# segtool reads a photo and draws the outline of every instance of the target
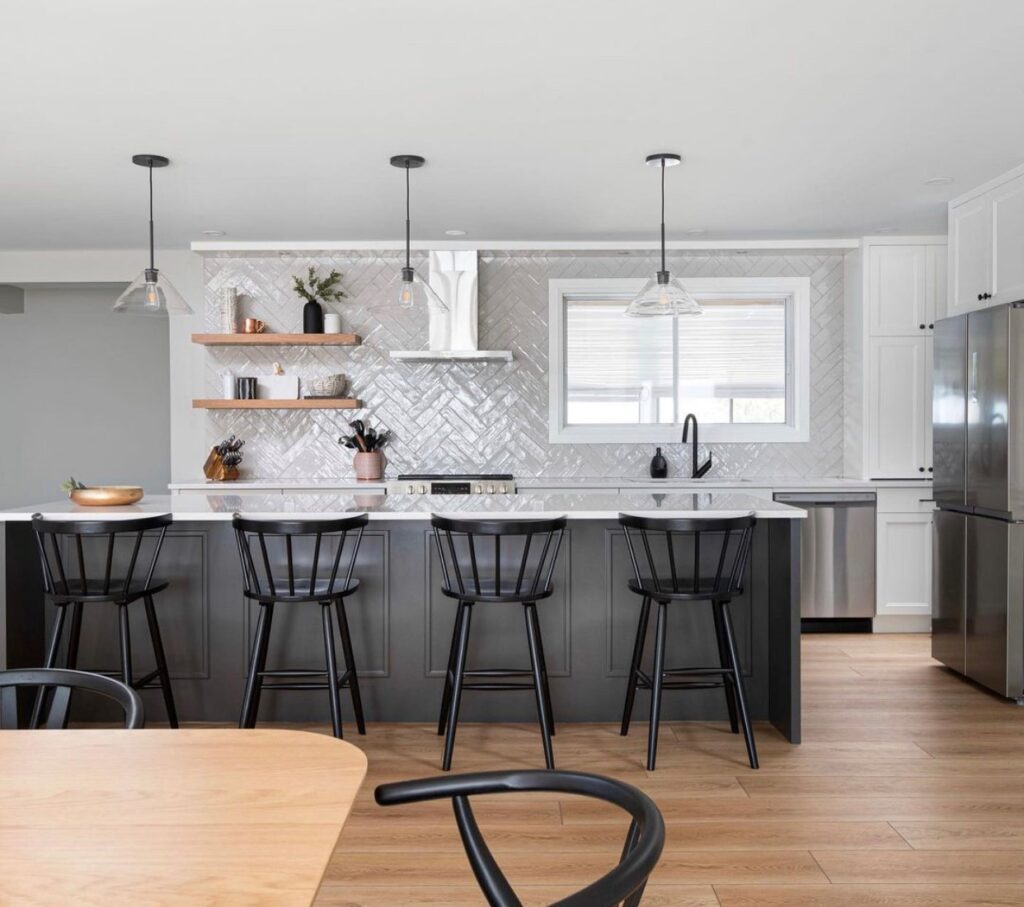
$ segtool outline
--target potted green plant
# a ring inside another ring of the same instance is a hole
[[[342,276],[340,271],[332,269],[326,277],[320,277],[314,267],[310,265],[306,279],[297,276],[293,277],[295,292],[307,301],[303,309],[303,332],[309,334],[324,332],[322,302],[341,300],[345,295],[338,285]]]

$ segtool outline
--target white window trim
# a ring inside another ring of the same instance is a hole
[[[789,316],[792,330],[787,331],[788,393],[792,395],[786,410],[792,414],[788,424],[708,424],[699,426],[701,441],[720,443],[780,442],[785,443],[809,441],[810,399],[810,281],[808,277],[713,278],[685,278],[684,285],[699,296],[729,298],[785,298],[790,304]],[[574,297],[618,299],[632,296],[644,286],[646,278],[549,279],[549,443],[660,443],[679,442],[682,423],[571,426],[565,424],[565,368],[566,362],[565,301]]]

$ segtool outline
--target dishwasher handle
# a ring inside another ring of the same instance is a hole
[[[806,492],[799,492],[789,493],[782,492],[774,494],[774,500],[779,503],[800,505],[823,506],[873,506],[876,502],[876,495],[872,492],[852,492],[836,493],[824,492],[820,493]]]

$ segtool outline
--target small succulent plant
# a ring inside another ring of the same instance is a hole
[[[62,483],[61,487],[63,491],[70,493],[72,491],[86,488],[87,486],[77,480],[72,475],[69,479]]]

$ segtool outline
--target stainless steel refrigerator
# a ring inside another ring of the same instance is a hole
[[[934,521],[932,656],[951,668],[1008,698],[1024,701],[1024,303],[1016,303],[937,321],[934,333],[933,410],[934,499],[938,508]]]

